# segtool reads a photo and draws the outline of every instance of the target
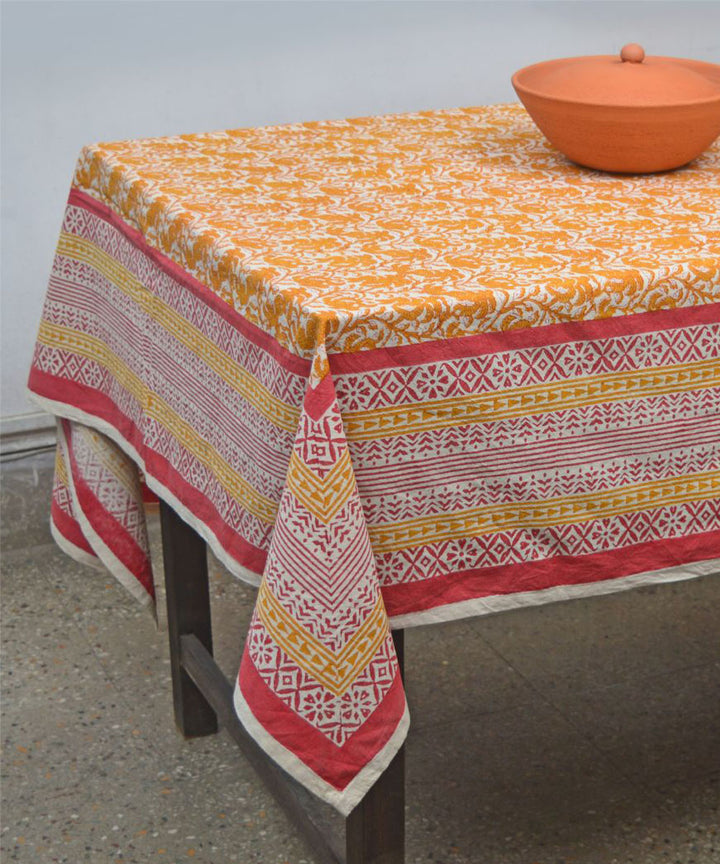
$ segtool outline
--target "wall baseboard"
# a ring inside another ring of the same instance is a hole
[[[7,417],[0,417],[0,452],[5,455],[51,446],[57,442],[55,417],[45,412],[39,411]]]

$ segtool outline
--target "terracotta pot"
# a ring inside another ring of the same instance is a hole
[[[569,58],[538,63],[521,69],[512,78],[513,85],[524,106],[547,139],[570,159],[584,166],[612,172],[647,173],[677,168],[697,157],[720,135],[720,65],[678,58],[646,57],[641,46],[632,44],[624,47],[620,57],[604,56]]]

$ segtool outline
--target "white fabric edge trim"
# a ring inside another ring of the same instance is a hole
[[[262,576],[240,564],[225,551],[217,537],[206,524],[196,519],[193,515],[167,488],[148,473],[144,461],[132,445],[124,439],[112,425],[103,420],[74,407],[37,395],[28,389],[27,394],[29,399],[56,416],[81,423],[95,429],[108,437],[142,468],[148,487],[171,507],[187,523],[200,535],[211,548],[213,553],[233,576],[255,587],[259,587]]]
[[[62,551],[77,562],[84,565],[100,571],[106,571],[107,567],[97,556],[89,554],[84,550],[74,544],[63,535],[51,519],[50,522],[50,528],[51,534],[55,542]]]
[[[463,601],[424,611],[390,617],[390,627],[396,629],[449,621],[506,611],[554,602],[603,595],[648,585],[676,582],[720,572],[720,558],[713,558],[657,570],[644,572],[624,577],[577,585],[556,586],[540,590],[504,595],[496,595]]]
[[[112,552],[93,528],[79,504],[72,474],[66,440],[60,423],[58,425],[58,444],[62,447],[67,467],[68,484],[74,507],[74,516],[89,543],[107,569],[134,598],[144,606],[150,606],[154,616],[156,617],[155,604],[153,598],[139,582],[134,575]]]
[[[270,758],[302,785],[322,800],[332,806],[344,816],[348,815],[361,801],[390,763],[404,742],[409,728],[409,710],[406,703],[403,715],[389,740],[370,762],[366,764],[344,790],[339,790],[326,782],[299,758],[269,734],[256,718],[244,698],[236,681],[233,700],[236,714],[249,734]]]

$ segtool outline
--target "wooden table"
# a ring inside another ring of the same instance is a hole
[[[99,559],[144,603],[155,604],[137,468],[161,500],[176,719],[184,735],[209,734],[221,720],[325,861],[336,859],[283,780],[283,771],[347,816],[347,861],[397,863],[403,856],[403,745],[409,718],[402,681],[402,628],[683,578],[717,569],[720,414],[720,217],[720,148],[680,171],[648,177],[606,175],[573,166],[547,145],[519,106],[495,106],[94,145],[84,150],[77,166],[37,342],[29,386],[39,404],[63,419],[52,522],[59,543],[82,561]],[[204,542],[236,575],[260,586],[237,683],[227,683],[213,662]]]

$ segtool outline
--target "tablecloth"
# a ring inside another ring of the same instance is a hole
[[[30,375],[33,398],[61,419],[52,528],[62,547],[83,561],[101,561],[152,608],[153,584],[138,475],[198,530],[233,573],[260,586],[234,694],[237,714],[260,745],[290,773],[345,814],[354,807],[407,736],[408,710],[389,629],[709,573],[720,555],[720,149],[716,146],[681,171],[647,176],[606,175],[572,165],[546,143],[519,105],[507,105],[322,122],[91,145],[80,154],[60,236]]]

